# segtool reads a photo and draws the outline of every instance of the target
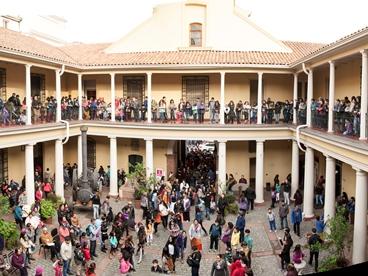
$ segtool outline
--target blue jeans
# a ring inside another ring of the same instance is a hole
[[[67,273],[70,272],[70,260],[63,260],[63,276],[67,276]]]
[[[271,220],[273,221],[269,221],[270,230],[273,231],[277,230],[276,229],[276,224],[275,220]]]
[[[283,229],[289,226],[288,225],[287,217],[280,217],[281,229]]]
[[[93,218],[95,219],[99,218],[99,205],[95,204],[93,204]]]
[[[316,193],[315,198],[316,205],[323,205],[323,195],[321,194],[317,194]]]

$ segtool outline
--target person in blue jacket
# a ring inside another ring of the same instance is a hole
[[[22,209],[18,204],[14,209],[14,217],[16,224],[18,224],[21,230],[24,226],[24,224],[22,214],[23,213]]]
[[[321,217],[317,215],[315,219],[315,225],[316,231],[319,235],[320,234],[324,232],[325,224],[323,216]]]
[[[239,229],[240,235],[240,241],[243,241],[244,235],[244,231],[246,223],[244,215],[244,212],[240,211],[236,221],[235,227],[238,229]]]
[[[291,222],[293,225],[294,233],[300,237],[300,224],[302,221],[302,212],[299,206],[295,206],[290,215],[291,217]]]

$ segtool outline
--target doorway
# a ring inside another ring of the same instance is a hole
[[[38,143],[34,145],[34,169],[38,171],[40,175],[43,175],[43,145],[42,143]]]
[[[84,80],[83,82],[84,94],[87,98],[88,99],[92,99],[90,98],[96,99],[96,80]]]
[[[249,179],[249,185],[254,188],[255,188],[256,169],[256,157],[252,157],[254,158],[250,158],[249,162],[250,166],[249,171],[250,172]]]
[[[123,89],[124,97],[128,97],[132,98],[134,97],[141,103],[143,102],[145,89],[145,77],[143,76],[131,76],[127,77],[123,77]]]
[[[129,169],[129,173],[135,172],[134,171],[134,166],[139,163],[143,163],[143,157],[140,155],[129,155],[128,158]]]
[[[253,104],[257,103],[258,99],[258,80],[250,80],[250,103],[253,107]]]
[[[39,74],[31,74],[31,97],[38,96],[42,103],[43,102],[45,101],[45,75]]]

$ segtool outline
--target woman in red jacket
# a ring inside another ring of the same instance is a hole
[[[238,258],[236,261],[231,264],[230,269],[230,276],[245,276],[246,270],[246,268]]]

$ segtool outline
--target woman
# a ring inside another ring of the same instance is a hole
[[[304,256],[304,255],[301,249],[301,245],[299,244],[297,244],[293,252],[292,261],[294,265],[294,266],[297,271],[298,272],[306,266],[306,262],[303,260]]]
[[[27,265],[31,263],[30,260],[35,260],[32,256],[35,250],[35,245],[27,236],[25,231],[22,231],[20,235],[20,243],[22,251],[25,255],[25,265]]]
[[[197,248],[200,252],[202,249],[202,244],[201,240],[202,232],[202,228],[201,226],[195,218],[189,229],[189,237],[191,242],[191,246],[193,247],[197,247]]]
[[[235,227],[231,236],[231,246],[232,250],[236,252],[237,248],[238,249],[240,245],[240,232],[238,228],[236,227]]]
[[[96,276],[95,269],[96,271],[96,265],[93,261],[88,267],[86,271],[86,276]]]
[[[167,205],[164,201],[161,201],[160,205],[159,203],[159,209],[162,221],[163,226],[166,230],[168,225],[168,220],[169,210]]]
[[[169,105],[170,117],[170,121],[171,123],[175,123],[175,114],[176,106],[173,99],[171,99]]]
[[[232,222],[228,222],[227,227],[222,236],[221,240],[225,245],[226,243],[227,248],[231,248],[231,240],[232,234],[234,227],[234,226]]]
[[[216,256],[216,259],[212,266],[211,273],[210,275],[213,276],[228,276],[229,274],[228,268],[226,263],[222,257],[221,253]]]

